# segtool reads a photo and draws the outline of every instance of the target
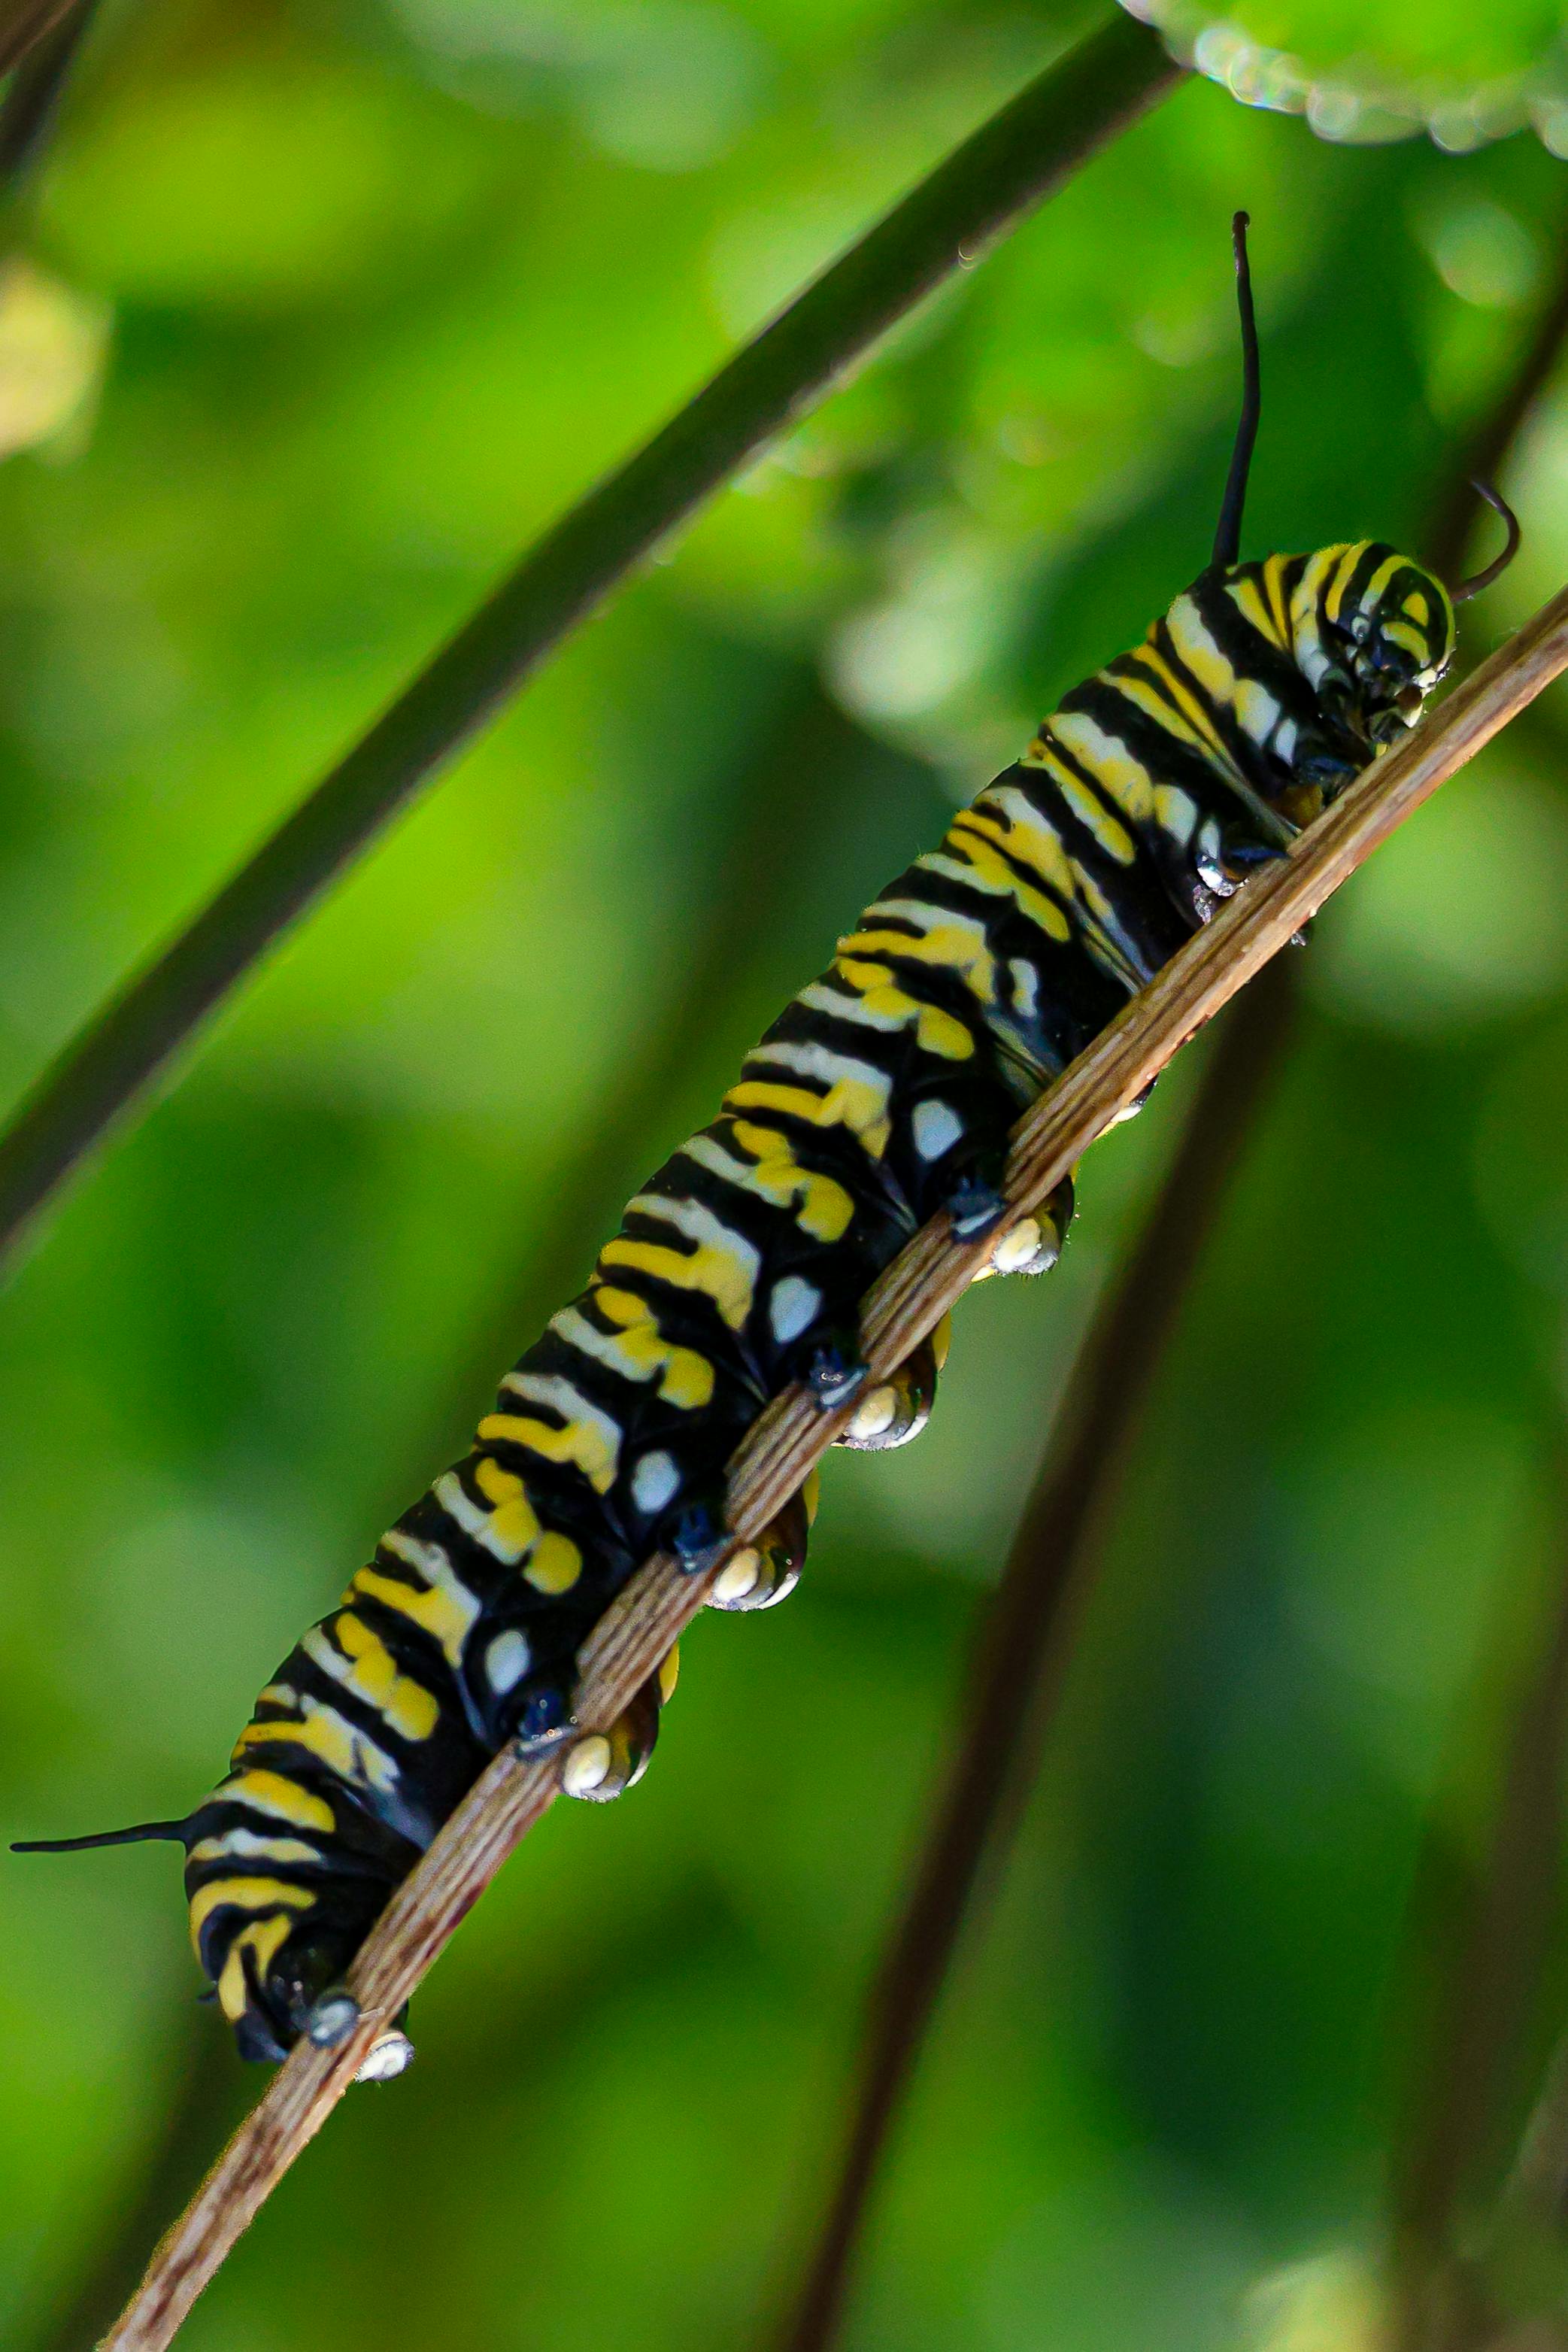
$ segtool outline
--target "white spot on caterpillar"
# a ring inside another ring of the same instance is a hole
[[[775,1339],[782,1345],[797,1338],[810,1328],[822,1303],[821,1293],[817,1287],[798,1276],[791,1275],[783,1277],[773,1286],[769,1297],[768,1318]]]
[[[1035,1018],[1038,1012],[1038,973],[1035,967],[1025,959],[1011,959],[1009,968],[1012,984],[1013,1009],[1028,1019]]]
[[[512,1690],[528,1671],[531,1661],[529,1646],[524,1635],[515,1629],[508,1629],[497,1635],[489,1644],[486,1654],[486,1674],[492,1689],[499,1695]]]
[[[927,1099],[916,1105],[912,1115],[912,1131],[916,1150],[921,1158],[929,1162],[940,1159],[963,1137],[963,1122],[949,1105],[940,1100]]]
[[[612,1761],[612,1750],[609,1738],[596,1733],[576,1742],[566,1758],[561,1770],[561,1785],[566,1794],[580,1798],[588,1796],[600,1788],[609,1774]]]
[[[678,1491],[681,1482],[679,1472],[672,1454],[663,1450],[648,1453],[639,1461],[633,1473],[631,1486],[632,1499],[638,1509],[647,1515],[662,1509]]]
[[[1175,787],[1162,785],[1155,787],[1154,804],[1156,822],[1179,847],[1185,847],[1190,840],[1199,814],[1197,805],[1191,796]]]

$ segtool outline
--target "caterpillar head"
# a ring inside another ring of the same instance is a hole
[[[1454,607],[1491,584],[1511,561],[1521,541],[1518,521],[1494,488],[1478,480],[1473,488],[1504,520],[1509,536],[1503,551],[1480,572],[1449,589],[1432,572],[1383,542],[1365,541],[1322,549],[1306,561],[1291,604],[1294,656],[1337,742],[1331,748],[1335,760],[1351,771],[1403,735],[1420,717],[1427,696],[1448,668],[1455,648]],[[1232,227],[1243,364],[1242,404],[1213,549],[1213,568],[1230,572],[1239,563],[1245,499],[1260,412],[1260,352],[1247,247],[1248,215],[1238,211]]]
[[[1385,543],[1369,541],[1320,551],[1307,564],[1291,614],[1294,656],[1327,718],[1373,753],[1399,740],[1420,718],[1427,696],[1450,664],[1457,643],[1453,603],[1447,589],[1432,573]]]

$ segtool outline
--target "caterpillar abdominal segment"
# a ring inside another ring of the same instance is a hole
[[[466,1457],[436,1478],[268,1682],[217,1786],[184,1821],[110,1834],[181,1840],[195,1951],[246,2056],[277,2060],[300,2034],[338,2037],[356,2016],[343,1977],[378,1913],[496,1752],[559,1753],[564,1790],[600,1802],[633,1785],[652,1754],[674,1662],[607,1731],[573,1722],[576,1661],[586,1637],[642,1559],[663,1549],[702,1569],[725,1538],[726,1465],[770,1399],[800,1381],[828,1408],[853,1403],[841,1443],[876,1451],[916,1435],[930,1412],[946,1333],[934,1334],[889,1378],[872,1384],[857,1340],[860,1303],[876,1277],[926,1220],[945,1213],[959,1234],[996,1233],[990,1272],[1037,1272],[1056,1261],[1073,1210],[1070,1184],[1028,1217],[1009,1220],[1000,1181],[1015,1121],[1227,898],[1414,722],[1455,649],[1453,601],[1439,580],[1386,543],[1364,540],[1242,562],[1239,535],[1258,386],[1241,215],[1235,232],[1247,365],[1243,419],[1212,562],[1133,647],[1069,694],[1033,741],[871,906],[747,1056],[715,1118],[648,1178],[600,1253],[591,1278],[507,1375]],[[723,1565],[709,1596],[716,1609],[742,1612],[774,1605],[800,1577],[815,1497],[809,1493]]]

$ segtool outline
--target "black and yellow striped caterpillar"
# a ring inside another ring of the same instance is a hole
[[[562,1786],[595,1801],[619,1795],[646,1767],[674,1659],[608,1735],[580,1734],[571,1717],[576,1659],[587,1634],[642,1559],[663,1548],[700,1569],[724,1532],[727,1463],[771,1397],[800,1381],[827,1406],[859,1398],[841,1443],[873,1449],[905,1443],[928,1418],[943,1350],[940,1335],[869,1392],[856,1338],[859,1301],[919,1225],[945,1210],[959,1234],[979,1236],[1000,1217],[1003,1155],[1015,1120],[1261,860],[1271,858],[1418,715],[1455,650],[1453,603],[1490,583],[1518,544],[1512,515],[1504,555],[1454,592],[1392,547],[1370,541],[1240,562],[1240,523],[1260,398],[1243,215],[1234,226],[1245,368],[1243,409],[1211,562],[1137,646],[1071,693],[1034,741],[873,905],[751,1053],[715,1119],[677,1150],[633,1197],[589,1282],[509,1372],[467,1458],[438,1477],[267,1684],[220,1785],[188,1817],[60,1845],[162,1836],[183,1843],[194,1948],[246,2056],[277,2060],[300,2034],[331,2043],[354,2021],[342,1974],[387,1900],[494,1753],[506,1743],[562,1750]],[[738,1611],[769,1606],[791,1590],[803,1562],[812,1502],[802,1495],[716,1581],[713,1605]],[[1066,1187],[998,1244],[994,1271],[1039,1271],[1055,1262],[1072,1205]],[[395,2072],[409,2045],[388,2035],[369,2071]]]

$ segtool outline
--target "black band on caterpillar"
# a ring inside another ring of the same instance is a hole
[[[434,1481],[264,1690],[223,1781],[187,1820],[110,1834],[181,1840],[196,1954],[246,2055],[277,2058],[298,2035],[338,2036],[354,2022],[343,1975],[374,1918],[490,1758],[507,1743],[559,1756],[563,1789],[601,1801],[634,1783],[651,1756],[666,1687],[649,1684],[608,1733],[573,1723],[577,1658],[585,1638],[641,1560],[663,1549],[701,1570],[723,1540],[726,1465],[770,1399],[800,1381],[827,1408],[855,1404],[841,1442],[871,1450],[907,1442],[929,1413],[946,1337],[936,1334],[888,1379],[870,1382],[857,1333],[865,1292],[918,1227],[940,1213],[966,1238],[997,1230],[989,1272],[1039,1272],[1056,1261],[1071,1213],[1071,1185],[1009,1223],[1001,1179],[1016,1119],[1259,864],[1270,859],[1415,718],[1453,655],[1453,605],[1441,582],[1389,546],[1367,541],[1242,562],[1239,538],[1259,384],[1241,216],[1236,226],[1247,392],[1213,562],[1134,647],[1069,694],[1032,743],[870,908],[750,1053],[715,1118],[648,1179],[600,1254],[591,1279],[508,1373],[467,1457]],[[721,1568],[709,1598],[721,1612],[767,1608],[791,1590],[803,1564],[811,1503],[802,1496]]]

